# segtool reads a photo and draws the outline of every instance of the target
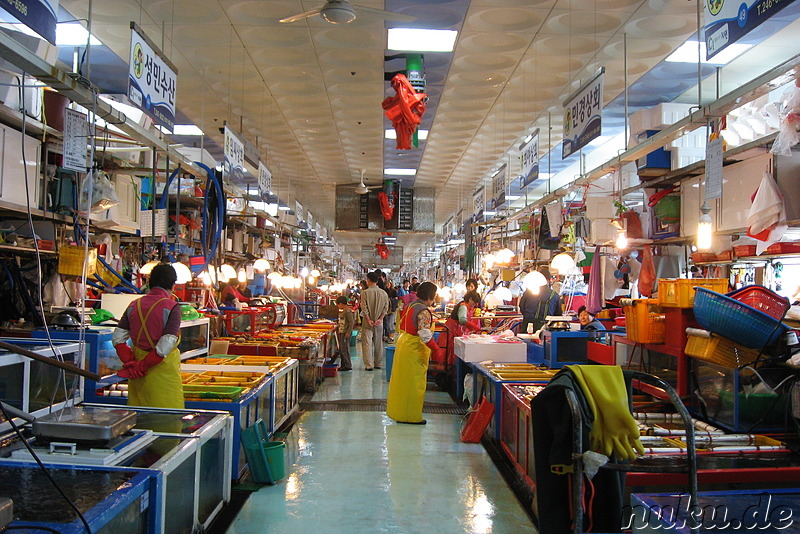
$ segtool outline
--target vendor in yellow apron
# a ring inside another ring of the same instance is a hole
[[[400,326],[400,335],[396,345],[387,400],[387,416],[400,423],[415,424],[425,424],[422,413],[426,388],[428,363],[433,350],[438,354],[441,350],[433,339],[432,331],[433,317],[428,307],[432,305],[436,297],[437,286],[430,282],[424,282],[417,288],[417,300],[404,308]]]
[[[124,366],[116,375],[129,379],[128,404],[134,406],[169,408],[185,408],[180,370],[180,353],[178,348],[181,318],[181,306],[172,298],[171,292],[177,277],[174,268],[168,264],[161,264],[153,268],[150,277],[150,290],[148,294],[130,304],[113,333],[113,343]],[[128,345],[129,338],[133,346]]]

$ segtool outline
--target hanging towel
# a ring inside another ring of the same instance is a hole
[[[602,261],[603,283],[603,298],[607,300],[613,299],[616,295],[617,289],[619,289],[620,285],[615,275],[616,265],[612,259],[605,257]]]
[[[655,288],[656,278],[656,274],[650,245],[645,245],[642,261],[641,269],[639,274],[638,289],[641,296],[652,297]]]
[[[589,286],[587,291],[586,308],[590,313],[595,314],[601,310],[603,305],[602,282],[600,247],[598,245],[595,249],[591,264],[590,271]]]
[[[747,235],[757,240],[757,247],[756,252],[758,256],[770,245],[780,240],[787,228],[785,207],[782,194],[770,172],[765,172],[759,187],[752,197],[752,204],[747,217],[748,228]]]

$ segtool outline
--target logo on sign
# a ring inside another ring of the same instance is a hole
[[[706,0],[709,12],[713,15],[717,15],[722,9],[725,0]]]
[[[133,66],[134,74],[138,80],[141,78],[143,74],[145,62],[144,57],[144,53],[140,43],[136,43],[133,54],[134,62]]]

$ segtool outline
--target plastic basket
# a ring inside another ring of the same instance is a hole
[[[661,306],[667,307],[692,308],[695,295],[694,287],[703,287],[722,294],[728,290],[728,279],[710,279],[700,278],[698,279],[659,279],[658,284],[658,299]]]
[[[241,441],[245,452],[250,473],[254,482],[261,484],[274,484],[286,476],[284,453],[286,445],[280,441],[270,441],[266,426],[260,418],[251,426],[241,431]]]
[[[712,335],[707,332],[687,329],[687,342],[684,350],[685,354],[696,358],[727,367],[737,368],[752,362],[758,358],[758,351],[744,347],[724,337]]]
[[[727,296],[745,304],[766,314],[778,320],[781,320],[790,307],[789,300],[760,285],[750,285],[729,293],[728,292]]]
[[[243,391],[243,387],[227,386],[205,385],[185,384],[183,387],[184,397],[207,399],[234,399],[240,396]]]
[[[84,260],[84,247],[76,245],[62,245],[59,249],[58,273],[67,276],[83,276]],[[97,249],[89,246],[86,267],[86,276],[90,277],[95,274],[97,261]]]
[[[626,318],[626,334],[629,340],[637,343],[660,344],[664,342],[665,338],[665,318],[664,314],[660,312],[656,301],[652,299],[624,299],[621,301]]]
[[[754,308],[727,296],[704,288],[697,288],[694,303],[694,312],[697,320],[703,328],[711,332],[725,337],[748,348],[759,349],[768,345],[775,341],[789,329],[774,318]]]

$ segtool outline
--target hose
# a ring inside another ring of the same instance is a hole
[[[204,262],[200,270],[206,270],[209,264],[216,254],[224,226],[225,216],[225,197],[220,183],[214,171],[204,164],[200,162],[194,163],[206,171],[208,177],[204,196],[205,208],[202,212],[201,239],[201,243],[203,248]],[[215,216],[209,222],[208,217],[212,201],[216,200],[216,204]],[[211,245],[208,244],[209,230],[213,237],[211,241]]]
[[[98,255],[98,261],[110,272],[117,278],[121,281],[124,286],[132,290],[137,293],[142,293],[142,291],[127,280],[117,271],[114,269],[104,260]]]

